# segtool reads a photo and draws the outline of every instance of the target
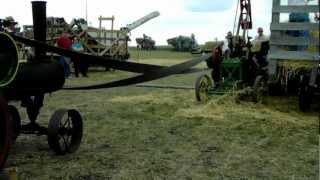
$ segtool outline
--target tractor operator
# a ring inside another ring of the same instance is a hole
[[[254,41],[259,41],[263,42],[264,41],[268,41],[269,40],[268,37],[263,34],[264,32],[263,28],[261,27],[260,26],[257,30],[258,35],[255,37]]]
[[[263,42],[265,42],[269,41],[269,38],[263,34],[263,28],[259,27],[257,31],[258,34],[252,42],[252,46],[253,45],[251,50],[253,51],[251,52],[258,52],[262,50],[260,49],[264,47],[261,47]]]
[[[251,50],[253,57],[252,57],[255,62],[260,68],[265,67],[266,67],[268,63],[267,60],[266,56],[267,56],[269,49],[269,38],[263,34],[263,28],[259,27],[257,30],[258,35],[255,38],[252,42],[252,46]]]

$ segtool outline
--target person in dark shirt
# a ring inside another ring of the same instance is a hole
[[[223,60],[223,56],[222,48],[224,44],[224,42],[220,42],[214,49],[213,47],[212,54],[212,70],[211,74],[213,81],[214,79],[214,84],[216,88],[219,87],[220,83],[220,67]]]

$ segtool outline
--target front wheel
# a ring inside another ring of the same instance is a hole
[[[195,86],[195,93],[197,101],[201,102],[205,102],[209,100],[209,92],[213,87],[212,82],[209,76],[207,75],[202,75],[197,78]]]
[[[82,139],[83,131],[83,125],[82,118],[79,112],[75,110],[71,110],[61,109],[55,112],[52,116],[49,123],[48,132],[48,143],[52,150],[53,150],[59,155],[64,155],[68,153],[72,153],[76,152],[80,145]]]

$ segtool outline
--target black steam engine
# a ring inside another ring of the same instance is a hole
[[[46,55],[46,50],[42,47],[35,47],[34,57],[30,58],[27,62],[19,62],[18,56],[18,52],[16,44],[9,34],[0,31],[0,170],[4,167],[10,147],[20,133],[47,135],[49,145],[57,154],[62,155],[75,152],[81,143],[83,127],[81,115],[78,111],[67,109],[60,109],[54,112],[49,122],[48,127],[42,127],[36,121],[41,108],[43,104],[45,94],[54,92],[62,88],[64,84],[65,80],[63,67],[59,63],[51,61]],[[34,34],[34,39],[42,42],[46,42],[46,2],[39,1],[32,2]],[[21,106],[25,108],[30,122],[25,125],[21,125],[21,121],[19,113],[16,107],[8,104],[11,101],[21,102]]]

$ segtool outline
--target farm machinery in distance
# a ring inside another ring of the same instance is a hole
[[[99,16],[99,27],[97,28],[89,26],[84,18],[77,19],[73,19],[69,25],[64,18],[54,17],[47,17],[47,40],[50,44],[54,45],[56,41],[63,32],[67,31],[71,32],[71,35],[80,39],[84,47],[84,51],[89,54],[99,56],[115,59],[120,61],[124,61],[129,59],[130,55],[128,49],[128,43],[130,40],[129,36],[130,32],[147,22],[159,16],[160,14],[159,12],[155,11],[141,18],[126,26],[119,29],[120,30],[114,29],[114,25],[115,17],[105,17]],[[23,28],[23,33],[24,37],[29,38],[33,38],[33,25],[24,25]],[[104,21],[111,21],[111,29],[106,29],[102,26]]]
[[[144,34],[143,33],[143,37],[141,38],[136,38],[137,47],[138,49],[149,50],[155,50],[156,48],[155,43],[156,45],[155,39],[154,41],[151,37]]]

